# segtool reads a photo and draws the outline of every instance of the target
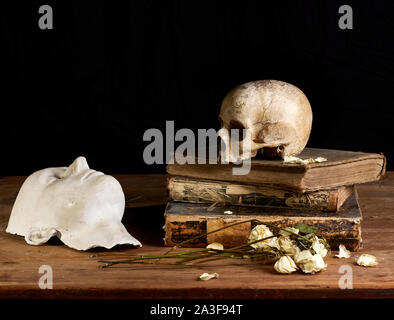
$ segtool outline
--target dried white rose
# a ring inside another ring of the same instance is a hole
[[[299,253],[295,255],[294,259],[296,263],[301,269],[304,273],[312,273],[312,274],[320,271],[326,268],[327,265],[325,263],[322,256],[319,254],[312,255],[311,251],[309,250],[304,250]]]
[[[212,243],[206,246],[206,248],[217,250],[224,250],[224,247],[221,243],[215,242]]]
[[[335,255],[336,257],[341,258],[349,258],[351,255],[350,251],[346,249],[346,247],[342,244],[340,245],[339,246],[339,254]]]
[[[279,232],[280,235],[285,236],[289,236],[293,233],[297,234],[299,233],[299,229],[292,227],[286,227],[288,228],[281,229]],[[291,232],[288,232],[289,231]]]
[[[287,256],[282,256],[279,260],[278,259],[274,265],[274,269],[278,272],[280,273],[284,273],[289,274],[297,270],[298,268],[295,263],[291,257],[286,255]]]
[[[307,259],[302,260],[302,263],[299,264],[299,266],[304,273],[309,273],[313,274],[320,271],[325,269],[327,266],[322,257],[320,254],[316,254],[311,257]]]
[[[300,251],[300,250],[295,241],[290,239],[288,236],[282,236],[278,238],[278,243],[281,251],[285,252],[288,255],[293,256],[299,253]]]
[[[216,278],[219,278],[219,274],[218,273],[214,273],[210,274],[208,273],[204,273],[200,275],[199,279],[205,281]]]
[[[252,242],[273,236],[273,234],[269,228],[265,225],[261,224],[253,228],[248,238],[248,242]],[[275,237],[265,240],[252,244],[250,245],[255,249],[260,249],[275,248],[280,249],[279,246],[277,237]]]
[[[368,267],[372,266],[376,266],[378,263],[377,259],[375,256],[368,254],[363,254],[358,258],[357,263],[358,265]]]
[[[278,242],[278,238],[276,237],[275,237],[271,239],[272,240],[268,242],[269,247],[278,249],[279,251],[280,249],[280,247]]]
[[[312,240],[312,249],[323,258],[327,255],[328,251],[325,247],[324,243],[323,243],[319,240],[322,240],[317,237],[318,236],[314,236]]]
[[[296,264],[299,264],[305,262],[311,258],[312,258],[313,255],[312,254],[310,251],[311,250],[303,250],[295,255],[294,257]]]

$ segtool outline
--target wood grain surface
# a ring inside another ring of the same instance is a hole
[[[93,256],[108,251],[99,249],[81,252],[69,248],[57,241],[52,240],[47,244],[40,246],[31,246],[26,244],[23,238],[5,233],[13,202],[25,177],[0,177],[0,298],[70,298],[173,299],[232,298],[243,299],[266,298],[272,299],[281,298],[394,298],[394,172],[388,172],[381,182],[358,186],[359,201],[364,217],[362,225],[364,247],[347,260],[335,258],[333,253],[326,260],[328,266],[326,271],[319,274],[311,275],[296,273],[289,275],[277,274],[271,266],[265,266],[257,261],[218,261],[202,264],[197,267],[176,268],[165,266],[127,266],[105,269],[99,269],[98,258]],[[165,175],[125,175],[117,177],[125,190],[127,206],[123,221],[128,230],[143,243],[143,247],[137,249],[126,246],[113,248],[110,252],[140,254],[163,253],[169,249],[163,246],[163,213],[166,200]],[[53,290],[39,290],[38,282],[41,275],[39,269],[41,265],[50,265],[53,270]],[[340,290],[338,283],[341,276],[339,272],[342,265],[350,265],[353,276],[353,289]],[[355,260],[361,253],[370,253],[376,255],[380,264],[372,268],[364,268],[356,265]],[[204,272],[218,272],[221,278],[208,281],[197,281],[198,276]]]

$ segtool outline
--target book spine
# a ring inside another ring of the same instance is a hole
[[[304,188],[302,185],[302,180],[307,170],[305,166],[289,167],[274,167],[276,168],[266,167],[252,168],[248,174],[244,175],[233,175],[233,168],[238,167],[234,165],[219,165],[207,164],[203,165],[197,164],[180,165],[176,163],[167,165],[166,170],[168,174],[175,176],[182,176],[192,178],[209,179],[223,181],[231,181],[237,183],[264,185],[270,185],[280,188],[292,190],[296,192],[305,192]]]
[[[361,231],[360,220],[344,219],[318,219],[290,218],[279,220],[272,220],[265,218],[263,222],[260,217],[255,217],[262,222],[285,227],[293,226],[299,222],[319,227],[319,235],[325,237],[330,245],[331,249],[336,250],[341,243],[349,249],[355,251],[361,247]],[[209,217],[171,214],[165,216],[165,236],[164,240],[166,246],[173,246],[191,238],[205,234],[223,227],[230,224],[244,220],[249,220],[254,217],[233,217],[226,219],[219,217]],[[206,235],[184,245],[182,247],[204,247],[208,244],[214,242],[222,243],[226,248],[246,244],[251,230],[257,225],[257,223],[248,221],[248,222],[213,233]]]
[[[271,206],[287,208],[303,208],[316,209],[322,211],[337,211],[340,206],[338,202],[339,189],[321,191],[306,193],[298,193],[291,191],[263,186],[238,184],[229,182],[219,181],[211,181],[178,177],[169,177],[167,187],[170,200],[194,203],[214,203],[226,205],[263,206]]]

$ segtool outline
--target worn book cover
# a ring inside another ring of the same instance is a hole
[[[298,192],[307,192],[330,189],[362,183],[370,182],[379,180],[385,174],[386,160],[383,154],[346,151],[325,149],[305,148],[298,157],[302,159],[306,159],[322,157],[328,161],[305,164],[295,163],[286,163],[282,160],[267,160],[255,158],[251,159],[251,167],[249,173],[244,175],[233,175],[233,168],[242,166],[233,164],[201,164],[197,158],[195,164],[178,164],[176,163],[167,165],[167,172],[172,175],[184,176],[195,178],[216,180],[242,183],[246,184],[269,185]]]
[[[169,176],[167,180],[167,188],[170,201],[178,201],[196,203],[214,203],[218,205],[262,206],[272,206],[286,208],[309,208],[324,211],[337,211],[353,191],[353,186],[345,187],[339,187],[334,189],[303,193],[261,185],[253,185],[215,180],[200,179],[176,176]]]
[[[198,203],[168,202],[165,212],[165,245],[172,246],[191,238],[220,228],[226,225],[241,221],[246,221],[252,219],[284,227],[293,226],[300,222],[318,227],[320,235],[326,238],[332,249],[337,249],[340,244],[344,244],[349,250],[357,250],[361,244],[361,225],[362,215],[354,192],[345,202],[339,211],[334,216],[328,212],[321,212],[314,210],[267,207],[251,207],[231,206],[221,207]],[[186,245],[188,247],[203,247],[212,242],[220,242],[226,247],[230,247],[245,244],[253,227],[259,223],[255,221],[250,221],[200,238]]]

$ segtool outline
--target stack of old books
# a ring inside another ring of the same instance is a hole
[[[386,158],[381,154],[307,148],[298,157],[302,159],[326,158],[326,161],[310,163],[286,163],[282,160],[274,160],[252,159],[250,172],[246,175],[233,175],[232,169],[237,165],[229,164],[171,164],[167,166],[169,200],[165,213],[165,245],[172,246],[196,236],[207,233],[207,235],[187,244],[192,247],[201,247],[213,242],[220,242],[226,247],[236,246],[246,243],[251,229],[258,223],[252,221],[209,234],[209,232],[239,221],[256,220],[285,227],[293,226],[299,222],[318,227],[320,235],[325,237],[333,249],[344,243],[348,249],[357,250],[361,244],[361,223],[362,217],[357,198],[357,193],[355,185],[379,180],[385,172]]]

